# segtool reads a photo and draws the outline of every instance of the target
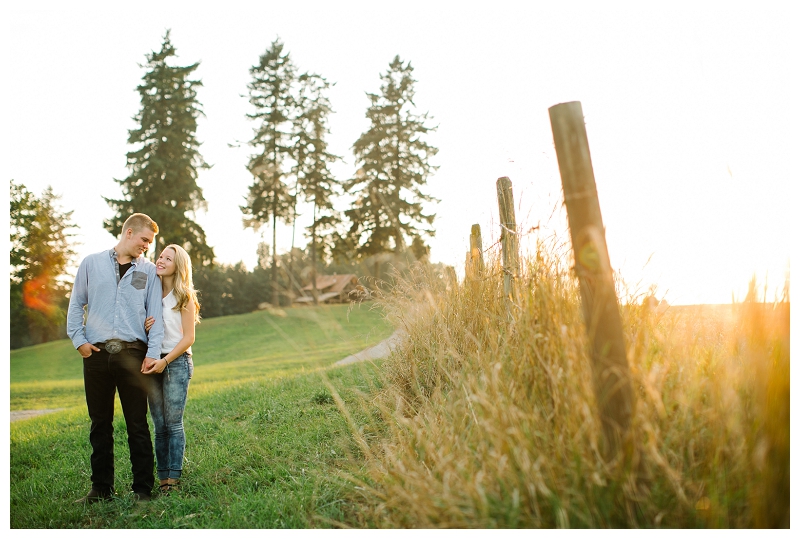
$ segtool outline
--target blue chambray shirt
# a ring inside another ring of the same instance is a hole
[[[76,349],[87,342],[93,344],[114,339],[129,341],[139,340],[147,343],[147,357],[159,358],[164,332],[162,313],[162,287],[154,264],[141,256],[132,260],[132,266],[120,280],[116,250],[111,249],[87,256],[80,264],[73,287],[67,315],[67,333]],[[145,331],[144,322],[147,316],[152,316],[156,319],[148,335]],[[84,305],[88,305],[85,326],[84,323]]]

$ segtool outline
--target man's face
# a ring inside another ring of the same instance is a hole
[[[127,254],[133,258],[137,258],[145,252],[146,252],[154,240],[155,234],[152,230],[146,228],[136,231],[130,228],[126,230],[125,241],[125,247],[127,251]]]

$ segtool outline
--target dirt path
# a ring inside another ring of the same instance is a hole
[[[26,410],[20,411],[10,411],[10,421],[12,422],[22,420],[29,419],[33,417],[63,410],[65,408],[59,408],[55,409]]]
[[[335,366],[345,365],[359,361],[374,360],[381,359],[387,357],[403,338],[406,333],[402,330],[396,330],[391,336],[374,346],[361,351],[336,362]]]
[[[376,345],[349,356],[336,362],[335,366],[345,365],[359,361],[374,360],[385,358],[394,349],[404,336],[405,332],[401,330],[396,330],[391,336]],[[10,411],[10,422],[12,422],[29,419],[38,416],[63,410],[63,408],[55,409]]]

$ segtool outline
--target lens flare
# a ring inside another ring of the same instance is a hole
[[[48,316],[52,315],[58,308],[54,305],[51,299],[51,293],[47,286],[49,280],[49,276],[46,272],[36,277],[23,283],[23,302],[26,307],[37,310]]]

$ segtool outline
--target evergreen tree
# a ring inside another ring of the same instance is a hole
[[[324,92],[331,86],[323,77],[311,74],[302,74],[298,80],[299,84],[296,107],[297,113],[294,119],[294,157],[296,164],[294,171],[298,180],[299,189],[306,201],[313,203],[313,216],[312,223],[308,228],[311,241],[310,251],[311,257],[311,279],[315,304],[318,303],[318,292],[316,288],[316,272],[319,255],[323,257],[333,249],[332,241],[320,241],[320,234],[331,233],[340,221],[338,212],[334,209],[332,199],[340,185],[329,170],[329,165],[341,158],[328,152],[325,138],[330,133],[327,122],[328,116],[332,111],[330,103]],[[333,235],[327,234],[323,236],[332,240]]]
[[[283,52],[284,44],[277,38],[261,57],[258,64],[250,68],[252,80],[248,85],[250,103],[256,111],[246,116],[257,122],[253,137],[248,144],[257,150],[249,159],[248,168],[254,176],[254,182],[249,188],[245,205],[240,207],[244,215],[243,224],[258,231],[260,226],[271,221],[273,233],[272,281],[272,304],[278,305],[276,227],[278,218],[287,223],[292,219],[294,198],[286,182],[286,171],[291,169],[290,161],[292,156],[292,117],[295,101],[291,93],[296,75],[296,69],[291,60],[288,52]]]
[[[414,236],[411,244],[410,249],[414,256],[415,260],[424,260],[428,257],[430,252],[430,248],[424,241],[420,236]]]
[[[147,71],[137,89],[141,97],[141,109],[134,118],[140,127],[129,131],[128,144],[140,146],[127,154],[127,166],[131,173],[126,179],[114,180],[122,186],[123,199],[105,199],[115,211],[115,216],[104,222],[104,227],[116,237],[127,217],[136,212],[146,213],[158,223],[159,231],[152,249],[157,257],[160,247],[174,243],[186,248],[196,266],[212,262],[214,257],[213,249],[207,245],[205,231],[190,217],[199,209],[207,208],[201,189],[197,184],[198,170],[210,168],[201,156],[196,135],[198,117],[203,115],[196,90],[203,82],[190,78],[200,62],[185,66],[170,66],[166,62],[177,54],[167,31],[160,51],[147,54]]]
[[[62,212],[58,206],[59,196],[55,195],[50,187],[46,188],[41,197],[37,197],[21,184],[17,184],[12,180],[10,186],[10,344],[12,348],[35,344],[65,337],[66,311],[70,286],[64,279],[67,267],[75,254],[72,247],[72,234],[67,231],[75,226],[71,222],[71,212]]]
[[[397,55],[390,64],[387,72],[381,76],[380,94],[367,94],[371,103],[366,114],[371,126],[356,142],[353,147],[358,173],[345,183],[345,190],[356,195],[353,207],[345,212],[351,223],[349,234],[357,246],[358,256],[367,256],[393,250],[399,254],[406,250],[406,238],[412,239],[423,234],[433,236],[435,231],[430,227],[436,214],[424,214],[422,202],[439,202],[422,191],[431,172],[437,168],[429,164],[429,159],[439,150],[423,141],[422,136],[437,128],[425,126],[428,114],[415,115],[413,69],[410,63],[404,64]]]

